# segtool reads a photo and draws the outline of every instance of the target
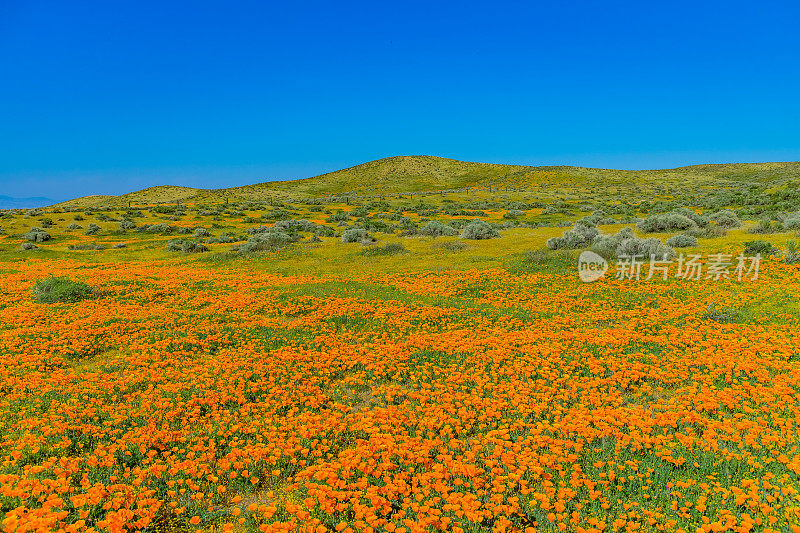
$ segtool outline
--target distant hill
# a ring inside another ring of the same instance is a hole
[[[55,203],[54,200],[43,197],[18,198],[2,195],[0,195],[0,209],[15,209],[34,208],[47,206]]]
[[[305,179],[274,181],[221,189],[210,189],[170,186],[158,186],[117,196],[90,196],[63,202],[58,206],[121,206],[133,204],[173,203],[178,201],[199,202],[216,202],[227,198],[231,200],[263,200],[280,197],[297,199],[337,195],[368,196],[460,189],[514,188],[549,196],[564,194],[590,194],[595,191],[613,194],[614,190],[633,186],[640,190],[655,190],[662,194],[679,193],[701,194],[705,190],[724,188],[744,183],[768,184],[776,188],[800,177],[800,162],[697,165],[672,169],[650,170],[621,170],[560,166],[530,166],[467,162],[432,156],[397,156],[377,160]]]

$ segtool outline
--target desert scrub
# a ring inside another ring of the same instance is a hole
[[[43,242],[47,241],[51,239],[51,235],[42,229],[38,227],[32,227],[24,236],[25,239],[32,242]]]
[[[458,234],[458,230],[449,225],[433,219],[422,226],[419,231],[420,234],[433,237],[446,236],[454,236]]]
[[[300,239],[298,236],[283,232],[271,230],[254,234],[246,242],[239,245],[235,245],[232,250],[242,253],[250,253],[260,251],[275,251],[285,247]]]
[[[666,245],[675,248],[682,248],[696,246],[698,242],[697,238],[689,235],[683,234],[679,234],[671,237],[666,241]]]
[[[785,230],[783,223],[777,221],[773,221],[768,218],[762,218],[755,227],[749,229],[747,233],[756,234],[770,234],[777,233],[781,232]]]
[[[741,226],[741,221],[734,211],[728,209],[715,212],[709,216],[709,220],[724,228],[737,228]]]
[[[709,219],[706,217],[697,213],[691,209],[686,207],[681,207],[672,211],[672,213],[684,216],[688,218],[694,222],[699,227],[704,227],[708,225]]]
[[[409,252],[402,244],[396,243],[389,243],[383,246],[375,246],[366,248],[361,251],[361,255],[368,256],[378,256],[393,255],[405,253]]]
[[[83,282],[73,280],[66,276],[52,277],[38,280],[32,289],[33,296],[36,301],[40,303],[65,303],[76,302],[93,295],[94,291],[89,285]]]
[[[699,227],[687,229],[683,234],[686,235],[697,238],[704,238],[708,239],[720,237],[724,237],[727,232],[724,226],[714,224],[710,224],[702,228]]]
[[[791,240],[786,242],[786,249],[783,253],[784,262],[788,264],[796,264],[800,263],[800,244],[796,241]]]
[[[696,222],[689,217],[676,213],[661,214],[653,215],[636,224],[638,230],[644,233],[662,233],[686,230],[697,226]]]
[[[495,238],[500,236],[498,231],[488,223],[479,219],[475,219],[464,227],[461,238],[465,239],[478,240]]]
[[[555,237],[547,240],[546,245],[550,250],[563,249],[576,249],[590,246],[600,234],[599,230],[590,222],[583,222],[579,221],[569,230],[565,231],[561,237]]]
[[[760,254],[763,256],[776,254],[780,252],[777,248],[773,246],[770,242],[762,240],[756,240],[754,241],[748,241],[744,243],[745,248],[743,253],[746,255],[755,255]]]
[[[344,243],[350,243],[361,242],[372,238],[365,229],[361,228],[348,228],[342,233],[341,240]]]
[[[93,223],[89,223],[85,231],[85,235],[96,235],[100,233],[101,229],[102,228],[98,225]]]
[[[675,250],[667,246],[660,240],[656,238],[643,239],[637,238],[632,238],[623,241],[617,249],[617,257],[629,256],[630,257],[641,257],[645,259],[649,259],[653,257],[657,259],[665,259],[672,258],[676,256]]]
[[[199,253],[208,252],[209,248],[201,243],[189,240],[177,239],[172,239],[166,244],[166,249],[173,252],[192,253]]]
[[[20,249],[21,250],[25,251],[36,250],[40,248],[31,242],[25,242],[21,244]]]
[[[136,226],[134,222],[130,220],[126,219],[124,219],[119,222],[119,227],[121,230],[134,229]]]

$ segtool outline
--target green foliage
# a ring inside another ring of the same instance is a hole
[[[233,248],[241,253],[250,253],[260,251],[275,251],[285,247],[298,240],[298,236],[279,231],[269,230],[271,231],[260,232],[253,235],[244,243]]]
[[[475,219],[466,225],[461,235],[463,239],[479,240],[495,238],[500,236],[498,231],[488,223],[479,219]]]
[[[342,233],[341,240],[344,243],[351,243],[360,242],[367,239],[370,239],[371,237],[365,229],[361,228],[348,228]]]
[[[696,227],[696,222],[689,217],[676,213],[661,214],[653,215],[635,225],[638,230],[644,233],[659,233],[681,231]]]
[[[629,239],[623,240],[617,248],[617,257],[627,256],[632,257],[639,257],[645,260],[649,260],[652,256],[659,260],[666,258],[671,258],[676,256],[675,251],[660,240],[655,238],[643,239],[633,237]]]
[[[737,228],[741,226],[741,221],[734,211],[727,209],[716,212],[710,215],[709,219],[721,227],[726,228]]]
[[[365,256],[378,256],[393,255],[405,253],[409,252],[401,243],[389,243],[383,246],[375,246],[367,247],[360,253]]]
[[[436,220],[431,220],[422,226],[419,231],[420,234],[433,237],[446,236],[454,236],[458,234],[458,230],[449,225]]]
[[[666,245],[675,248],[680,248],[691,247],[696,246],[698,242],[696,238],[692,236],[684,234],[679,234],[671,237],[666,241]]]
[[[794,240],[786,241],[786,247],[788,248],[784,252],[784,262],[788,264],[800,264],[800,243]]]
[[[208,252],[209,248],[203,244],[194,241],[179,239],[171,239],[166,246],[166,250],[174,252],[181,252],[186,254],[191,253],[199,253]]]
[[[85,235],[95,235],[99,234],[101,230],[100,226],[94,223],[90,223],[85,231]]]
[[[24,236],[25,239],[32,242],[45,242],[51,240],[51,235],[42,229],[38,227],[32,227]]]
[[[573,228],[568,230],[560,237],[555,237],[547,240],[546,245],[550,250],[561,249],[572,249],[585,248],[591,245],[600,234],[599,230],[589,221],[578,221]]]
[[[33,287],[32,292],[35,300],[41,303],[65,303],[76,302],[93,295],[93,289],[87,284],[83,282],[73,280],[65,276],[59,277],[51,277],[38,280]]]
[[[779,253],[779,250],[773,246],[770,242],[762,240],[756,240],[754,241],[748,241],[744,243],[745,248],[744,251],[745,255],[752,255],[761,254],[762,256],[773,255]]]

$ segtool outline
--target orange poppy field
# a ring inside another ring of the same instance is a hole
[[[0,456],[0,499],[3,531],[257,531],[420,532],[427,531],[720,532],[799,532],[800,519],[800,332],[792,303],[800,290],[798,267],[765,260],[757,281],[614,280],[580,283],[573,262],[524,260],[437,270],[409,258],[401,270],[380,259],[337,270],[290,268],[291,259],[268,259],[257,269],[247,262],[187,260],[181,257],[100,261],[63,253],[0,263]],[[73,303],[39,304],[30,297],[34,282],[49,276],[69,276],[91,284],[98,296]],[[746,310],[738,319],[724,320],[709,314],[710,309]]]

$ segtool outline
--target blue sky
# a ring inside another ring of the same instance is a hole
[[[61,199],[88,194],[117,194],[157,184],[215,187],[308,176],[391,155],[428,154],[475,161],[633,168],[659,168],[706,162],[800,160],[800,4],[796,0],[747,2],[740,1],[468,2],[174,2],[0,0],[0,194]]]

